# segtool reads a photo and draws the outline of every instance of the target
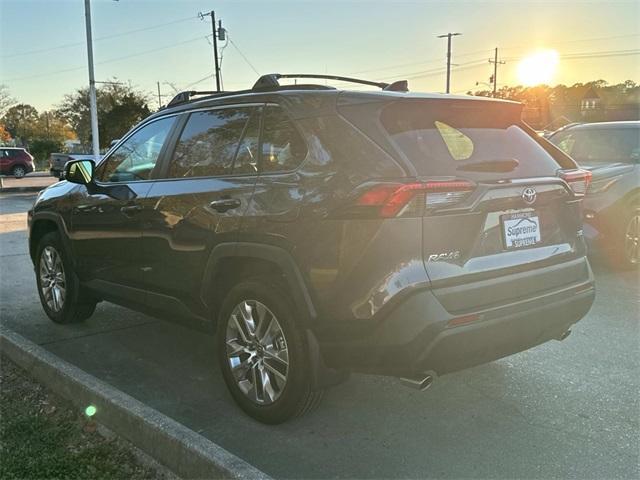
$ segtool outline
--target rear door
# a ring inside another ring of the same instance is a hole
[[[145,288],[158,294],[185,300],[197,307],[200,301],[203,274],[211,250],[218,244],[235,242],[257,178],[258,146],[262,105],[238,105],[202,110],[184,114],[172,153],[168,157],[161,179],[156,182],[147,197],[143,220],[142,255]]]
[[[392,103],[382,110],[380,116],[381,123],[400,155],[414,166],[419,179],[426,183],[423,223],[423,259],[433,287],[448,287],[537,268],[584,255],[579,204],[568,185],[557,176],[561,166],[553,155],[553,149],[520,122],[520,104],[472,100],[407,100]],[[444,289],[439,296],[445,307],[451,310],[464,310],[556,286],[528,281],[499,288],[479,289],[461,299],[459,295],[449,298]],[[569,283],[571,279],[555,276],[559,283]]]
[[[283,108],[276,104],[269,104],[264,107],[263,124],[260,146],[260,174],[250,206],[244,218],[242,232],[244,238],[287,247],[291,239],[289,231],[294,221],[298,219],[299,212],[304,191],[301,187],[300,178],[297,168],[307,156],[307,146],[300,132]]]

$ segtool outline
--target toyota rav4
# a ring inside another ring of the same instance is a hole
[[[42,191],[29,214],[29,247],[43,310],[56,323],[85,321],[103,299],[163,317],[199,319],[216,325],[215,350],[229,393],[246,413],[265,423],[277,423],[308,411],[318,403],[324,389],[344,379],[349,371],[395,376],[419,388],[426,388],[436,376],[491,361],[566,335],[590,308],[596,293],[582,234],[581,203],[591,175],[521,121],[521,104],[478,97],[406,93],[406,82],[386,84],[336,77],[329,78],[373,85],[382,91],[344,91],[321,85],[281,85],[279,79],[292,76],[275,74],[262,77],[250,91],[217,93],[182,92],[166,107],[134,127],[97,165],[86,159],[66,164],[65,180]]]

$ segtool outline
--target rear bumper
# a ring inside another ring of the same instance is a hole
[[[385,318],[377,323],[367,337],[345,342],[323,342],[322,350],[326,363],[332,367],[385,375],[406,376],[424,372],[435,372],[438,376],[492,361],[530,348],[552,339],[557,339],[588,312],[595,298],[595,289],[592,272],[585,257],[567,263],[567,268],[575,268],[575,262],[585,262],[585,276],[578,281],[552,290],[542,290],[538,294],[497,305],[477,311],[454,315],[446,310],[431,290],[423,290],[415,293],[400,304]],[[461,325],[451,326],[450,321],[462,318],[473,320]]]

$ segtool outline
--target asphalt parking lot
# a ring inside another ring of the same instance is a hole
[[[640,281],[636,272],[616,272],[596,264],[597,300],[589,314],[563,343],[555,341],[499,361],[438,379],[430,389],[422,393],[405,388],[394,379],[353,374],[349,381],[330,390],[319,409],[312,414],[280,426],[264,426],[246,417],[233,403],[217,370],[211,335],[176,323],[159,320],[106,303],[100,304],[94,316],[83,325],[59,326],[48,321],[39,304],[32,267],[27,252],[26,213],[36,194],[0,195],[0,316],[2,324],[189,427],[276,478],[552,478],[640,478]]]

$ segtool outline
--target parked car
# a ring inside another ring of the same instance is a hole
[[[584,202],[585,215],[584,232],[590,248],[594,253],[603,256],[613,264],[623,268],[637,268],[640,264],[640,120],[626,122],[607,122],[587,124],[574,124],[555,133],[549,139],[582,166],[594,174]]]
[[[35,169],[33,156],[23,148],[15,147],[0,147],[0,175],[11,175],[17,178],[22,178],[27,174],[33,172]]]
[[[51,176],[61,179],[64,171],[64,167],[66,163],[72,160],[84,160],[86,159],[93,160],[94,156],[90,154],[76,153],[51,153],[49,159],[50,172]],[[97,158],[101,159],[102,155]]]
[[[29,247],[43,309],[54,323],[80,322],[91,316],[98,301],[106,300],[161,316],[194,318],[216,324],[216,354],[231,395],[245,412],[264,423],[277,423],[310,410],[319,402],[324,389],[344,379],[350,371],[399,376],[405,384],[425,389],[435,377],[507,356],[553,339],[563,339],[590,308],[594,298],[594,282],[582,236],[581,203],[591,174],[521,122],[521,104],[493,99],[405,93],[402,81],[391,85],[345,79],[380,86],[381,92],[344,91],[321,85],[279,85],[278,74],[262,77],[253,89],[194,98],[196,91],[179,94],[167,107],[138,124],[97,166],[90,160],[68,162],[64,181],[43,191],[29,213]]]

